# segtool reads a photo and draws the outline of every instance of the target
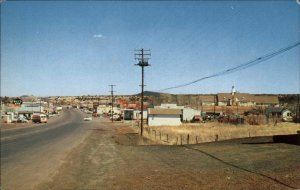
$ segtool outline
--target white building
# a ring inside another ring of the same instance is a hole
[[[154,106],[154,108],[158,108],[169,109],[182,109],[185,107],[183,106],[177,106],[177,104],[161,104],[161,106]]]
[[[195,115],[201,115],[201,111],[190,108],[184,108],[183,111],[183,121],[187,121],[189,122],[193,119]]]
[[[110,112],[111,108],[111,106],[101,105],[100,104],[97,108],[97,113],[100,114],[106,114]],[[114,107],[114,111],[118,108]]]
[[[182,111],[181,109],[175,109],[157,108],[149,108],[148,111],[148,126],[160,126],[164,125],[175,126],[181,125],[181,121]]]
[[[291,111],[285,108],[275,107],[272,107],[265,109],[266,116],[270,118],[275,117],[284,119],[282,120],[284,121],[291,121],[293,120],[293,116]]]
[[[133,113],[133,119],[138,120],[142,119],[141,118],[141,111],[139,110],[134,110]],[[145,109],[143,112],[143,119],[146,119],[148,114],[146,113],[148,113]]]

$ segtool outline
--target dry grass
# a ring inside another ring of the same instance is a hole
[[[208,142],[239,138],[251,137],[262,136],[283,135],[288,134],[296,134],[300,129],[300,124],[292,123],[278,123],[276,126],[272,125],[239,125],[221,124],[217,122],[211,122],[213,123],[193,124],[184,124],[180,126],[165,126],[145,127],[144,136],[159,143],[166,144],[192,144],[204,142]]]

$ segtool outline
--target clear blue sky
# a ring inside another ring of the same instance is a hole
[[[151,49],[152,56],[150,61],[151,67],[145,68],[145,90],[155,91],[183,83],[189,82],[240,64],[299,41],[299,10],[300,6],[293,0],[288,1],[246,1],[242,2],[234,1],[193,1],[155,2],[85,1],[44,2],[8,1],[1,4],[1,96],[19,96],[24,94],[41,96],[56,95],[84,95],[109,94],[109,84],[115,84],[116,94],[134,94],[140,92],[141,69],[135,65],[134,49],[142,48]],[[299,46],[294,49],[253,67],[232,74],[205,80],[189,86],[170,90],[166,92],[179,94],[192,93],[206,93],[229,92],[233,84],[239,92],[260,93],[299,93]]]

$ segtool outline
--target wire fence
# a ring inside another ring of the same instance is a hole
[[[210,135],[209,137],[205,137],[200,134],[197,135],[189,133],[185,134],[174,134],[166,132],[162,132],[162,131],[157,129],[153,129],[148,126],[144,128],[144,131],[143,136],[159,144],[174,145],[181,145],[196,144],[206,142],[211,142],[215,141],[216,142],[220,140],[224,140],[227,138],[225,137],[220,138],[219,134]],[[250,131],[247,136],[251,137]]]

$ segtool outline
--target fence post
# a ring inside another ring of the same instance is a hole
[[[155,140],[156,138],[156,130],[154,130],[155,134]]]
[[[180,143],[182,146],[182,135],[180,135]]]
[[[178,145],[178,136],[176,136],[176,145]]]
[[[196,144],[198,144],[198,136],[196,136]]]
[[[168,143],[168,134],[166,134],[167,140]]]
[[[160,141],[161,139],[161,130],[160,132]]]
[[[188,133],[187,138],[187,144],[189,144],[189,139],[190,137]]]
[[[215,141],[218,141],[218,134],[216,134],[215,138],[216,136]]]

